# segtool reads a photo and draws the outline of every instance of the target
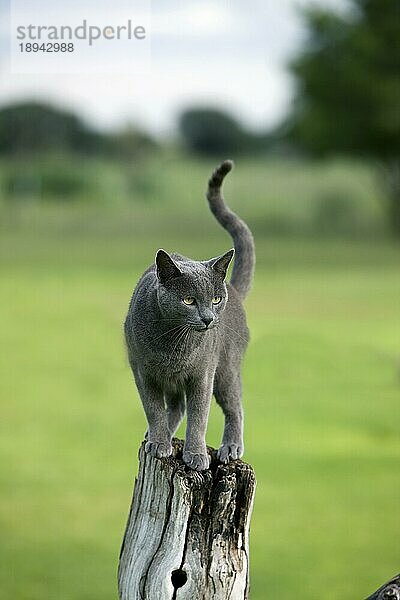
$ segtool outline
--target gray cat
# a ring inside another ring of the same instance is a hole
[[[242,303],[250,287],[254,271],[255,253],[253,237],[247,225],[226,206],[220,191],[223,179],[233,166],[232,161],[224,161],[214,172],[209,181],[207,196],[211,211],[219,222],[231,235],[235,248],[218,257],[203,261],[194,261],[178,254],[170,255],[162,249],[157,251],[155,263],[141,277],[133,294],[125,323],[125,333],[129,359],[148,422],[146,452],[157,457],[166,457],[172,453],[171,440],[187,409],[187,425],[183,459],[190,468],[200,471],[209,468],[209,459],[206,448],[205,436],[212,394],[224,412],[225,422],[222,444],[218,451],[218,459],[224,463],[243,455],[243,413],[241,403],[241,360],[248,343],[249,335]],[[235,252],[235,260],[230,284],[225,282],[226,272]]]

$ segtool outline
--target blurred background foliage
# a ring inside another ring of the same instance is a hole
[[[231,241],[209,215],[204,196],[207,178],[219,159],[235,158],[237,167],[225,184],[226,198],[255,231],[258,261],[254,288],[246,303],[252,339],[244,370],[246,426],[246,460],[254,465],[259,481],[251,534],[251,598],[349,600],[365,597],[399,569],[399,416],[400,263],[399,126],[400,29],[398,0],[354,0],[346,12],[307,7],[302,14],[309,36],[289,67],[297,85],[291,110],[277,127],[263,131],[250,130],[228,110],[204,105],[187,106],[177,115],[175,136],[155,136],[136,123],[113,130],[96,129],[79,116],[47,103],[25,99],[0,107],[0,304],[4,350],[0,357],[0,393],[5,400],[0,425],[0,523],[1,529],[0,598],[24,600],[107,600],[115,595],[116,564],[130,497],[136,451],[145,429],[145,420],[125,357],[121,326],[133,286],[160,246],[198,258],[212,257],[230,247]],[[223,420],[214,406],[206,439],[218,446]]]
[[[180,138],[173,140],[156,140],[146,133],[130,126],[126,130],[107,133],[90,130],[75,116],[42,104],[28,103],[0,109],[0,207],[3,225],[8,226],[10,217],[15,225],[29,213],[41,210],[44,222],[52,204],[60,207],[60,225],[67,212],[67,204],[73,212],[81,202],[95,207],[108,207],[107,222],[113,220],[111,207],[118,206],[113,216],[118,221],[123,207],[132,213],[134,208],[137,221],[146,222],[145,205],[157,204],[171,215],[171,226],[174,227],[174,212],[184,211],[182,217],[195,226],[208,218],[200,199],[205,188],[204,175],[217,161],[229,156],[236,157],[239,167],[233,183],[243,193],[249,212],[249,222],[259,233],[282,235],[310,235],[384,236],[390,229],[395,212],[376,176],[374,164],[358,155],[349,160],[338,155],[316,161],[306,158],[294,143],[273,135],[257,136],[243,129],[230,115],[210,109],[187,110],[180,117]],[[199,202],[186,210],[187,183],[181,172],[199,181]],[[251,176],[250,189],[246,184]]]
[[[380,165],[382,184],[385,191],[388,222],[396,236],[400,236],[400,76],[399,3],[395,0],[354,0],[351,11],[346,16],[315,8],[306,10],[304,14],[309,32],[308,44],[302,53],[293,61],[292,70],[298,81],[298,91],[293,114],[289,117],[288,130],[290,138],[315,156],[338,153],[369,158]]]
[[[159,164],[167,154],[181,154],[183,162],[196,157],[220,160],[229,155],[257,164],[261,180],[274,163],[287,168],[288,174],[310,169],[310,163],[314,166],[315,192],[307,198],[315,206],[303,208],[304,198],[300,188],[291,195],[278,193],[278,197],[289,201],[286,214],[268,215],[268,207],[274,204],[271,186],[266,185],[263,191],[264,224],[269,233],[275,228],[277,233],[297,232],[367,234],[384,232],[382,214],[389,229],[400,238],[400,58],[398,0],[354,0],[351,12],[340,14],[320,8],[306,8],[303,13],[309,37],[303,50],[290,66],[298,84],[292,111],[280,125],[273,130],[260,133],[249,131],[229,113],[209,107],[187,108],[178,118],[179,139],[173,140],[157,140],[144,131],[129,125],[122,130],[108,132],[93,130],[76,115],[52,106],[29,101],[0,108],[0,197],[3,203],[43,199],[61,202],[83,199],[94,202],[103,200],[150,201],[156,191],[154,181],[160,178]],[[329,190],[318,188],[318,178],[341,157],[348,157],[342,171]],[[362,170],[376,177],[376,183],[357,191],[355,181],[360,181],[359,174]],[[161,185],[159,191],[170,197],[172,190]],[[108,184],[112,178],[117,186],[111,195]],[[158,201],[169,201],[158,194]],[[370,195],[380,207],[374,207]]]
[[[212,107],[189,107],[179,115],[177,126],[180,136],[175,139],[155,139],[148,133],[131,125],[117,131],[98,131],[90,127],[78,116],[56,107],[34,102],[25,102],[0,108],[0,200],[3,206],[22,201],[47,200],[63,202],[81,199],[104,203],[105,199],[131,202],[157,199],[167,203],[173,189],[156,183],[162,175],[159,166],[171,156],[220,160],[230,155],[255,166],[263,179],[262,219],[268,233],[309,232],[315,233],[382,234],[386,228],[400,238],[400,58],[398,0],[354,0],[351,11],[341,14],[319,8],[306,8],[303,13],[309,36],[303,51],[292,61],[291,70],[297,82],[297,90],[291,112],[283,122],[272,130],[258,133],[248,130],[229,113]],[[279,202],[286,203],[286,215],[280,206],[277,215],[267,213],[277,202],[276,193],[265,176],[275,168],[287,171],[288,179],[302,180],[302,172],[315,172],[313,191],[303,193],[301,183],[293,194],[278,190]],[[337,172],[337,180],[327,189],[318,185],[327,170]],[[185,193],[184,189],[177,189],[178,196]],[[110,185],[115,184],[114,193],[110,193]],[[343,171],[334,166],[343,163]],[[304,208],[304,201],[313,205]]]

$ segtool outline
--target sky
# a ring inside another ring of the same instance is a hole
[[[193,106],[211,106],[227,110],[250,128],[260,131],[276,124],[286,115],[292,101],[294,85],[286,66],[306,38],[298,7],[310,4],[308,0],[158,0],[71,0],[67,3],[56,0],[0,0],[0,106],[16,100],[35,99],[52,103],[75,111],[91,124],[104,129],[132,124],[147,129],[156,135],[167,135],[174,132],[178,116],[185,108]],[[146,43],[134,41],[100,41],[71,56],[17,56],[29,66],[21,71],[10,62],[9,45],[17,24],[23,22],[41,23],[78,24],[84,19],[93,24],[124,24],[130,17],[135,24],[146,23]],[[342,10],[346,0],[314,0],[313,4],[328,6]],[[45,60],[52,61],[52,69],[44,68]],[[65,60],[70,61],[66,72],[63,66]]]

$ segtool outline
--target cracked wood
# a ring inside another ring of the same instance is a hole
[[[139,451],[139,473],[135,484],[134,495],[122,546],[118,574],[119,600],[246,600],[249,595],[249,564],[248,547],[249,525],[256,483],[253,468],[240,460],[223,465],[216,460],[216,451],[208,448],[212,458],[210,470],[202,472],[191,471],[182,461],[182,441],[173,440],[173,457],[162,459],[154,458],[144,452],[144,444]]]

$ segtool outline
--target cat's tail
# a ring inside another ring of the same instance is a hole
[[[233,167],[233,162],[227,159],[214,171],[208,183],[207,197],[210,208],[219,223],[228,231],[232,238],[235,250],[235,260],[231,278],[231,282],[243,300],[250,288],[254,273],[255,259],[255,247],[252,234],[248,226],[226,205],[221,192],[222,183],[227,173],[231,171]]]

